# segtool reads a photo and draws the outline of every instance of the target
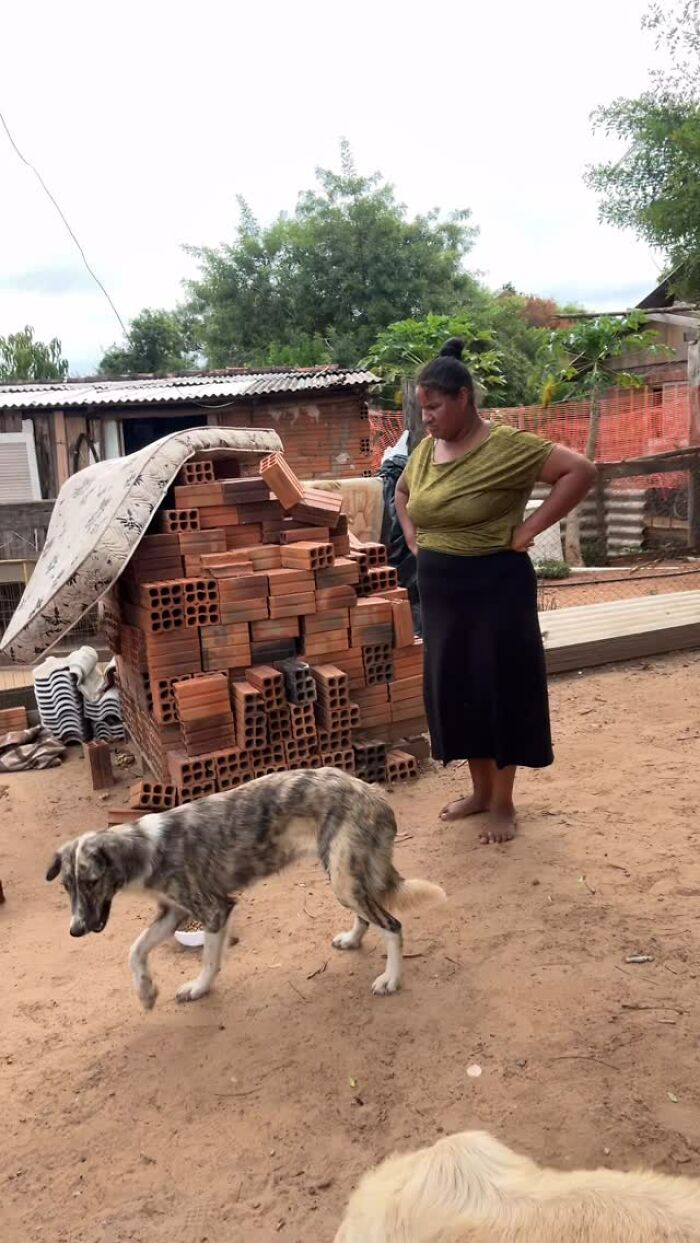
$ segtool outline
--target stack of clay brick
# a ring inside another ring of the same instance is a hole
[[[416,756],[394,744],[425,730],[422,697],[422,644],[415,639],[411,607],[381,544],[359,544],[349,532],[339,493],[308,488],[297,480],[280,453],[262,460],[257,476],[243,477],[235,460],[195,458],[183,468],[117,586],[109,630],[116,652],[124,721],[155,776],[145,806],[154,806],[153,789],[168,789],[162,805],[170,805],[172,788],[180,802],[232,788],[267,772],[332,764],[371,781],[395,783],[417,775]]]
[[[26,730],[28,726],[27,709],[23,706],[0,709],[0,739],[8,734],[13,734]]]

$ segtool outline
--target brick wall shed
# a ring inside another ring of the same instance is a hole
[[[292,468],[302,478],[346,478],[372,474],[372,457],[367,404],[362,394],[337,395],[299,403],[266,403],[256,406],[236,408],[233,412],[222,412],[218,417],[218,425],[237,428],[270,427],[277,431],[285,447],[285,452]]]
[[[271,427],[279,433],[294,471],[304,478],[344,478],[373,474],[367,399],[375,378],[370,372],[329,367],[304,369],[274,369],[253,372],[241,369],[157,377],[79,380],[40,384],[0,385],[0,454],[3,434],[27,434],[34,446],[42,499],[54,499],[66,478],[89,464],[133,452],[166,435],[192,426]]]

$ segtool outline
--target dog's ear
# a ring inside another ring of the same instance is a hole
[[[56,853],[46,873],[46,881],[51,882],[59,875],[61,868],[61,858],[60,854]]]
[[[100,872],[108,871],[112,863],[112,857],[109,848],[102,843],[94,853],[93,859]]]
[[[83,879],[96,882],[111,870],[112,859],[110,850],[96,836],[89,838],[84,843],[80,858],[80,874]]]

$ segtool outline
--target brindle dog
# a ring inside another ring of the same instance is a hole
[[[401,985],[402,937],[397,912],[430,901],[445,900],[441,887],[421,880],[403,880],[391,862],[397,820],[380,791],[333,767],[280,773],[260,778],[236,790],[205,798],[168,812],[148,814],[129,825],[85,834],[61,847],[46,873],[49,881],[60,875],[71,901],[71,936],[102,931],[108,922],[112,901],[118,890],[134,886],[156,894],[160,906],[156,919],[131,947],[129,962],[136,991],[145,1009],[153,1008],[157,993],[148,968],[148,954],[190,916],[200,921],[205,931],[201,974],[177,992],[178,1001],[194,1001],[208,992],[220,968],[229,917],[236,901],[232,894],[277,871],[315,847],[339,902],[356,915],[352,929],[335,937],[333,946],[347,950],[359,948],[370,923],[382,931],[386,948],[386,969],[372,984],[373,993],[386,994],[397,991]]]

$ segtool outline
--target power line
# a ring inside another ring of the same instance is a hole
[[[10,143],[21,162],[33,172],[47,196],[53,205],[80,254],[86,269],[104,295],[119,324],[124,335],[129,336],[126,327],[112,299],[104,285],[90,265],[82,247],[59,204],[47,186],[38,170],[21,152],[11,133],[2,111],[0,111],[0,121],[6,133]]]

